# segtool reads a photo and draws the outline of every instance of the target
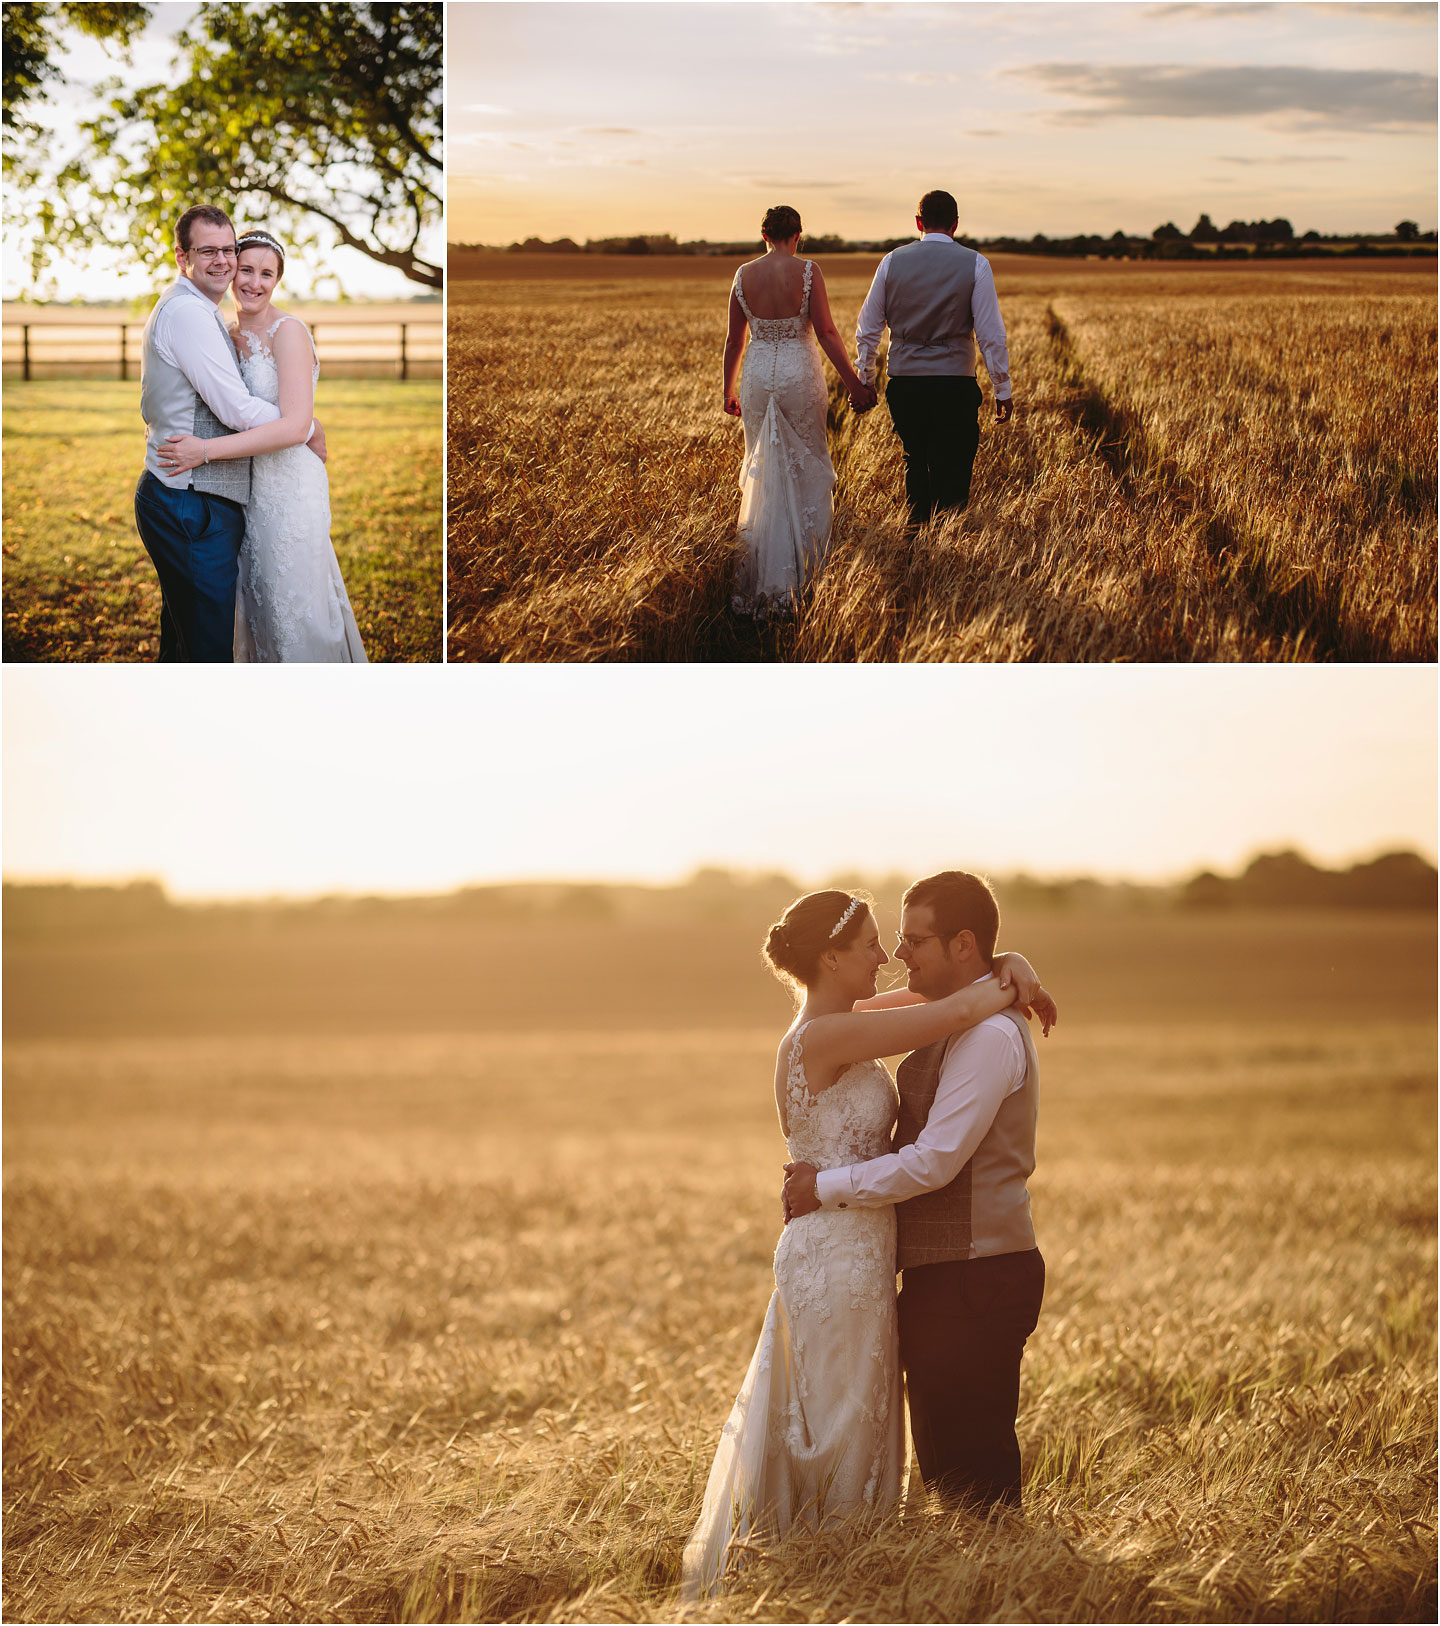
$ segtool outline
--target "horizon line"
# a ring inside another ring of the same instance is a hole
[[[817,890],[832,882],[835,872],[807,880],[780,867],[743,867],[701,862],[681,876],[663,879],[587,874],[555,874],[460,880],[440,888],[361,886],[299,891],[195,892],[183,890],[155,874],[133,873],[107,876],[56,875],[52,873],[0,874],[0,885],[22,887],[70,887],[117,891],[136,886],[157,886],[169,901],[191,905],[304,904],[338,899],[440,900],[464,891],[514,887],[607,887],[659,891],[684,890],[706,871],[720,871],[747,885],[772,877],[783,878],[803,889]],[[1042,886],[1091,882],[1102,886],[1160,890],[1181,885],[1203,872],[1225,876],[1226,870],[1199,858],[1183,869],[1147,878],[1115,873],[982,868],[977,872],[1000,887],[1023,880]],[[1315,859],[1300,844],[1280,842],[1256,847],[1230,873],[1237,877],[1258,858],[1293,852],[1317,870],[1340,874],[1391,855],[1412,855],[1433,868],[1440,868],[1440,855],[1413,844],[1376,843],[1333,863]],[[858,864],[840,870],[861,876],[861,890],[876,882],[889,882],[909,870],[903,867],[868,875]]]

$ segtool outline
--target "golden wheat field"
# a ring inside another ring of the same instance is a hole
[[[184,929],[11,937],[6,954],[4,1616],[16,1620],[674,1620],[679,1551],[768,1297],[781,1145],[769,1098],[771,1057],[787,1001],[759,969],[754,924],[431,926],[219,913]],[[1092,923],[1042,912],[1007,927],[1060,994],[1062,1025],[1045,1045],[1036,1219],[1049,1270],[1046,1305],[1023,1370],[1027,1517],[983,1524],[910,1501],[900,1515],[762,1549],[726,1596],[684,1618],[753,1620],[1398,1621],[1435,1616],[1435,933],[1428,915],[1121,915]]]
[[[994,258],[1018,411],[1012,425],[994,426],[988,394],[970,509],[906,539],[900,450],[884,409],[856,418],[829,372],[837,515],[830,560],[793,622],[757,633],[729,610],[742,429],[720,412],[720,366],[730,262],[608,260],[560,255],[494,255],[476,262],[484,277],[451,283],[449,298],[449,657],[464,660],[1030,661],[1035,660],[1434,660],[1436,649],[1436,304],[1434,262],[1296,262],[1250,267]],[[821,257],[838,326],[848,342],[876,257]]]

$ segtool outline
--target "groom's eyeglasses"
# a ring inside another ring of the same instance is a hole
[[[926,941],[944,936],[946,934],[908,934],[897,932],[896,937],[897,947],[904,947],[913,951]]]
[[[204,247],[189,251],[192,257],[211,262],[220,257],[229,259],[237,257],[237,249],[233,247]]]

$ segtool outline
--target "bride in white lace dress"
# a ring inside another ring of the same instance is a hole
[[[307,446],[320,367],[306,324],[273,308],[272,299],[284,271],[284,249],[270,234],[256,231],[239,239],[236,277],[230,289],[240,314],[231,329],[247,391],[281,407],[279,419],[247,431],[204,441],[191,436],[170,437],[159,455],[178,470],[207,460],[252,457],[251,488],[237,582],[234,655],[236,663],[364,663],[367,659],[330,539],[331,518],[328,480],[322,459]]]
[[[874,392],[856,375],[830,312],[823,275],[814,262],[797,258],[802,223],[796,210],[783,206],[769,209],[761,226],[767,254],[737,269],[732,286],[724,361],[724,412],[744,419],[745,454],[740,476],[741,503],[733,606],[739,612],[760,615],[794,608],[797,596],[825,559],[832,527],[834,474],[826,436],[828,392],[816,340],[836,367],[853,407],[863,410],[874,404]]]
[[[759,1341],[717,1448],[700,1517],[682,1558],[682,1598],[693,1602],[721,1586],[735,1546],[754,1536],[779,1537],[798,1522],[813,1528],[828,1517],[887,1510],[900,1495],[905,1449],[895,1290],[895,1219],[893,1207],[858,1207],[810,1213],[784,1226],[774,1256],[775,1284]],[[995,956],[996,977],[929,1004],[903,990],[876,996],[876,972],[889,960],[866,902],[832,889],[798,899],[769,933],[765,954],[776,974],[803,990],[803,1007],[777,1049],[774,1092],[791,1159],[831,1169],[888,1153],[898,1104],[896,1087],[879,1057],[921,1047],[973,1026],[1019,999],[1025,1005],[1041,991],[1028,962],[1018,955]]]

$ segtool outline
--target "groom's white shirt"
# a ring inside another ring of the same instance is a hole
[[[194,433],[195,395],[199,395],[217,419],[237,432],[279,419],[280,408],[247,393],[220,309],[186,277],[177,277],[153,315],[148,344],[165,367],[147,369],[142,376],[142,411],[147,427],[145,467],[169,488],[190,488],[193,470],[167,474],[157,459],[156,450],[169,435]]]
[[[1005,1097],[1024,1086],[1028,1064],[1020,1032],[1009,1017],[993,1016],[950,1040],[926,1123],[915,1143],[866,1162],[818,1172],[815,1192],[822,1208],[871,1207],[896,1203],[946,1185],[957,1176],[987,1134]],[[993,972],[975,981],[992,980]]]
[[[981,350],[996,399],[1009,400],[1012,394],[1008,365],[1008,340],[995,289],[992,269],[984,256],[977,254],[971,299],[974,336]],[[880,339],[886,325],[885,291],[891,254],[887,253],[881,260],[857,320],[857,371],[865,383],[874,383],[874,365]],[[947,232],[926,232],[921,241],[954,242]]]

